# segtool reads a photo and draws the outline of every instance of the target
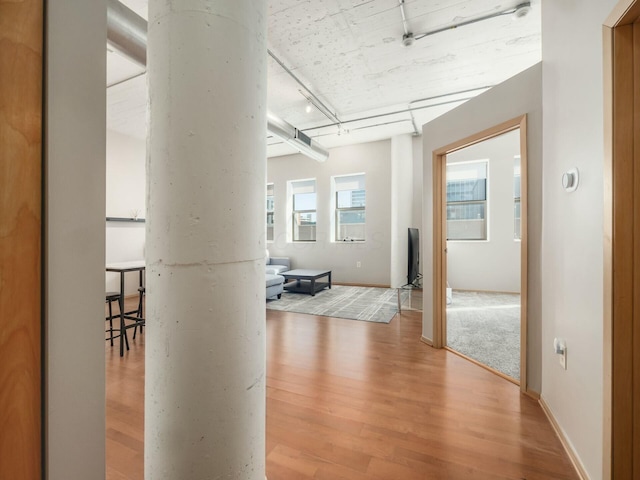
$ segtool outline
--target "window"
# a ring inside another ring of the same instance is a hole
[[[521,168],[520,155],[514,157],[514,239],[519,240],[521,239],[521,212],[520,214],[521,206]]]
[[[267,184],[266,209],[266,237],[267,241],[274,241],[274,184]]]
[[[303,180],[290,182],[293,209],[292,218],[292,237],[293,241],[316,241],[316,183],[314,178],[310,180]]]
[[[354,174],[345,176],[333,177],[333,183],[335,190],[335,241],[365,241],[365,209],[366,201],[365,178],[365,174]]]
[[[446,194],[447,198],[447,240],[487,240],[487,160],[473,162],[447,164]]]

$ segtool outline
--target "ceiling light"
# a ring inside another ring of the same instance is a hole
[[[312,109],[312,106],[310,102],[306,104],[305,111],[307,114],[311,113]]]
[[[530,13],[531,9],[530,3],[526,3],[518,5],[513,13],[513,18],[517,20],[522,18],[526,16]]]
[[[403,35],[402,42],[402,44],[406,47],[413,45],[414,41],[414,37],[413,33],[409,33]]]

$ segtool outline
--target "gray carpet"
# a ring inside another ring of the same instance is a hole
[[[520,294],[506,294],[487,292],[475,292],[453,291],[453,303],[447,306],[447,345],[451,348],[488,366],[518,380],[520,376]]]
[[[275,300],[267,300],[266,306],[268,309],[349,319],[383,323],[389,323],[398,311],[397,304],[397,289],[333,285],[331,289],[324,289],[313,296],[306,294],[284,292],[281,299]],[[406,291],[402,295],[409,295]]]

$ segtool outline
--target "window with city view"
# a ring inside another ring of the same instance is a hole
[[[314,178],[309,180],[301,180],[289,182],[293,208],[292,217],[292,237],[293,241],[316,241],[316,225],[317,221],[316,206],[316,182]]]
[[[365,213],[366,201],[365,178],[365,174],[354,174],[350,175],[333,177],[333,184],[335,192],[335,241],[365,241]]]
[[[520,154],[514,158],[514,239],[519,240],[521,239],[521,201],[521,167]]]
[[[482,161],[448,164],[447,169],[446,191],[447,205],[447,240],[487,240],[487,160]]]
[[[267,184],[266,209],[266,237],[267,241],[273,241],[274,239],[274,184]]]

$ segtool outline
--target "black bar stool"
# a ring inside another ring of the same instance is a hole
[[[143,285],[138,288],[139,294],[139,301],[136,316],[141,319],[144,319],[143,313],[143,307],[144,297],[146,293],[146,289]],[[141,333],[143,332],[143,328],[145,324],[144,320],[142,320],[135,324],[133,338],[135,340],[138,327],[139,325]]]
[[[105,333],[109,333],[109,336],[104,340],[109,340],[112,347],[113,345],[113,339],[119,337],[113,335],[114,330],[113,325],[113,318],[119,318],[121,313],[114,315],[113,312],[112,303],[115,302],[118,304],[120,299],[120,292],[106,292],[106,303],[108,303],[108,307],[109,313],[107,317],[106,316],[106,321],[109,321],[109,328],[105,330]],[[114,329],[119,332],[121,329]]]

